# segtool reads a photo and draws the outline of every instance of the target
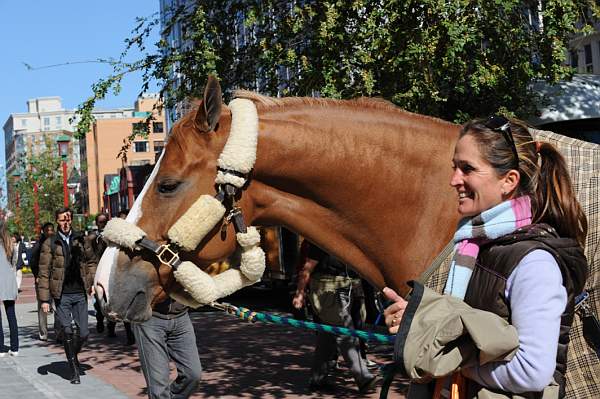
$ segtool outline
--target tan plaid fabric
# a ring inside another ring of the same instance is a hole
[[[600,146],[560,135],[547,131],[533,130],[536,140],[549,142],[558,148],[567,161],[578,199],[587,215],[589,227],[585,251],[590,268],[590,276],[587,283],[587,288],[590,293],[589,303],[596,315],[600,315],[600,183]],[[600,361],[595,353],[587,344],[583,336],[581,322],[579,317],[575,317],[570,336],[570,342],[568,356],[566,397],[575,399],[590,398],[600,398]],[[427,281],[427,286],[441,293],[443,289],[449,268],[452,255],[450,255]]]

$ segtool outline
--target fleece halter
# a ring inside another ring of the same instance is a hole
[[[238,290],[259,281],[265,269],[265,255],[260,246],[260,235],[255,226],[246,227],[243,218],[241,208],[236,206],[235,197],[246,183],[255,162],[258,133],[258,118],[256,108],[252,101],[245,99],[233,99],[229,105],[232,115],[231,131],[225,147],[219,157],[215,182],[219,190],[215,196],[201,195],[167,232],[168,243],[160,244],[147,238],[147,234],[137,226],[122,219],[114,218],[109,221],[103,233],[104,238],[115,245],[133,250],[148,250],[155,254],[161,263],[173,269],[174,277],[194,301],[178,296],[175,299],[189,306],[196,307],[213,302]],[[236,231],[236,239],[242,250],[240,268],[227,270],[213,277],[208,274],[191,262],[180,260],[179,250],[193,251],[206,236],[222,219],[224,229],[232,220]]]

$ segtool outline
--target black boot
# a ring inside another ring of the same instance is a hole
[[[76,362],[75,352],[73,338],[73,334],[65,334],[63,342],[64,342],[64,347],[69,367],[71,371],[71,375],[70,380],[71,384],[80,384],[79,371],[78,366]]]
[[[117,337],[116,336],[115,329],[116,325],[116,322],[114,321],[110,321],[110,319],[107,323],[107,336],[111,338]]]
[[[78,359],[78,355],[81,351],[84,340],[81,338],[78,326],[74,324],[73,331],[73,340],[74,360],[76,365],[79,372],[79,375],[84,375],[83,370],[82,372],[81,366]]]

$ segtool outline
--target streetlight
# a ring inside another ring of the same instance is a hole
[[[69,203],[69,200],[67,184],[67,165],[66,161],[67,161],[70,137],[66,135],[60,135],[56,140],[58,145],[59,155],[62,161],[63,179],[63,189],[64,203],[64,207],[68,207]]]
[[[12,174],[14,184],[15,196],[15,222],[19,229],[20,231],[20,199],[18,185],[21,178],[21,175],[16,169]]]
[[[38,186],[36,181],[34,180],[33,184],[34,196],[34,228],[36,236],[39,236],[40,232],[39,213],[38,192]]]

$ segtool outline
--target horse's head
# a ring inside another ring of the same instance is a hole
[[[168,242],[169,230],[203,194],[216,195],[215,177],[217,169],[217,159],[226,142],[231,122],[228,112],[221,119],[222,101],[220,85],[215,78],[209,77],[203,100],[198,109],[181,119],[174,127],[164,151],[125,221],[135,225],[144,232],[147,238],[159,244]],[[133,321],[142,321],[150,318],[152,306],[164,300],[169,296],[186,295],[182,288],[174,279],[172,269],[159,261],[151,251],[138,248],[120,248],[110,245],[99,262],[95,284],[98,297],[103,303],[105,311],[110,315]],[[201,268],[226,257],[235,250],[235,238],[230,225],[225,233],[221,232],[221,222],[209,228],[206,235],[194,249],[186,248],[180,252],[181,259],[193,262]],[[186,226],[192,229],[197,226]]]

